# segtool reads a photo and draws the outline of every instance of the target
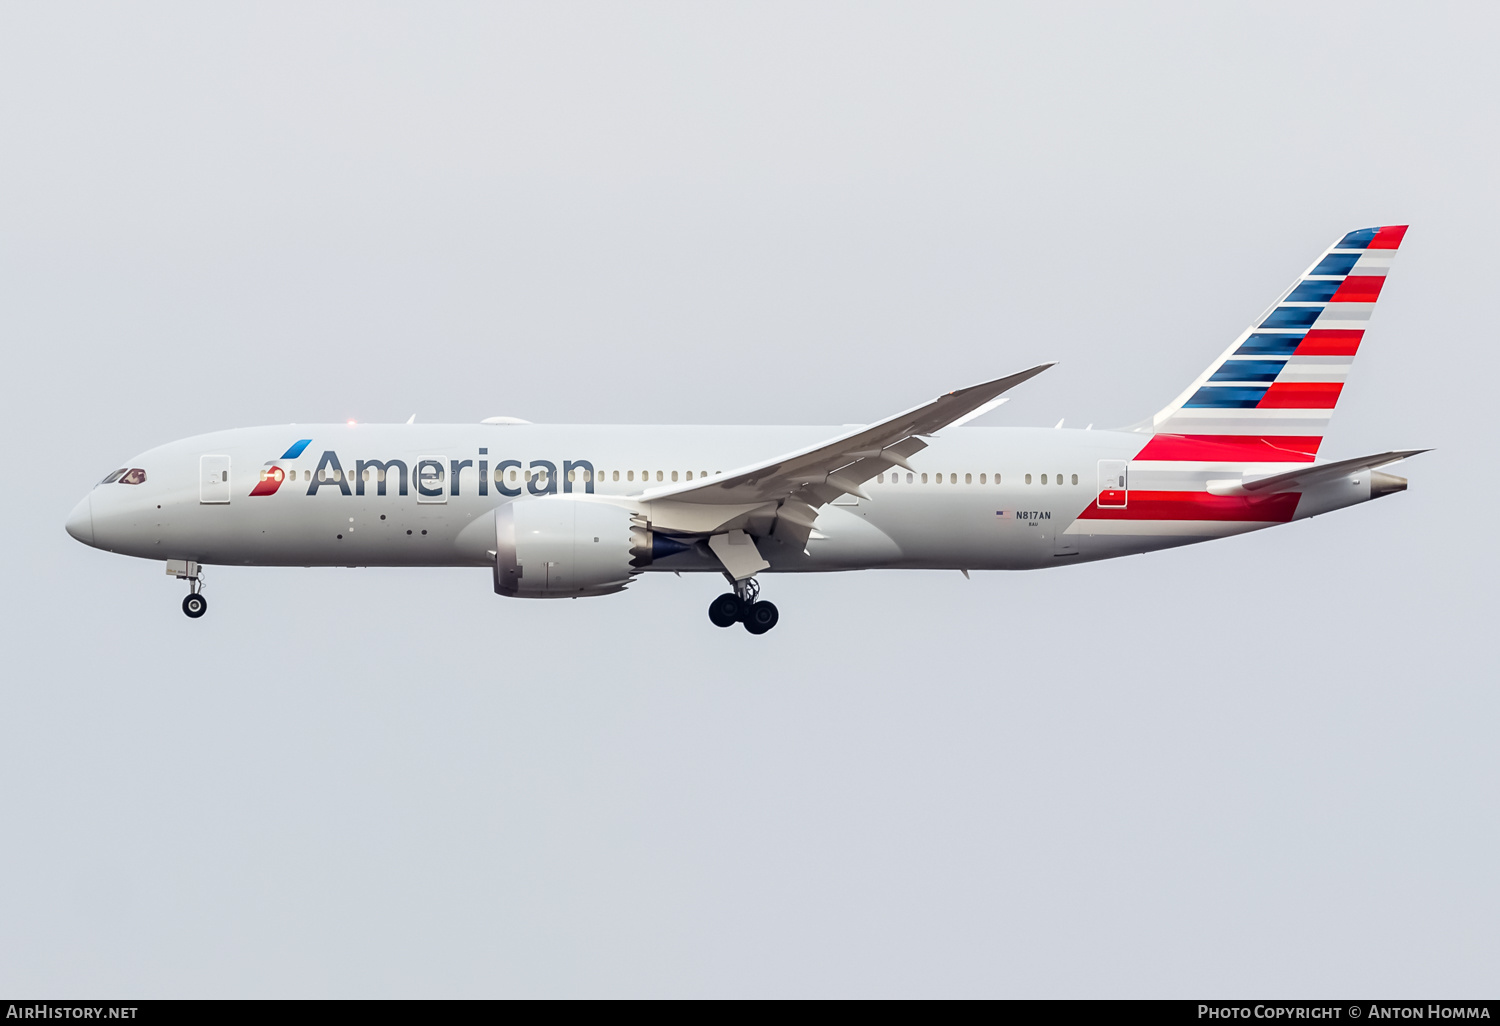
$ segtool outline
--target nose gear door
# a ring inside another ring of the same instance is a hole
[[[231,502],[230,457],[226,455],[202,455],[200,459],[200,504],[227,504]]]

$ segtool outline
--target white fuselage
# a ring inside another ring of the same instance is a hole
[[[239,429],[188,438],[142,453],[128,464],[145,472],[142,484],[100,483],[80,504],[67,525],[75,537],[99,548],[145,558],[214,564],[326,566],[492,566],[495,559],[495,509],[508,502],[562,496],[627,505],[645,522],[653,519],[647,489],[728,473],[765,456],[816,443],[843,429],[822,427],[470,425],[285,425]],[[1368,473],[1264,503],[1216,499],[1208,485],[1230,471],[1213,464],[1133,462],[1150,435],[1117,431],[964,427],[947,430],[911,459],[911,471],[896,468],[863,485],[867,497],[847,496],[818,510],[814,529],[797,537],[772,529],[754,540],[771,573],[879,568],[1029,569],[1141,552],[1265,527],[1370,499]],[[646,570],[719,571],[721,566],[701,544],[653,560]],[[1095,506],[1105,472],[1129,464],[1128,505],[1107,515]],[[283,459],[302,438],[311,440],[299,454]],[[1256,469],[1235,463],[1235,476]]]

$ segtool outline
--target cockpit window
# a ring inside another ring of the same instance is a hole
[[[117,482],[121,477],[127,473],[127,468],[121,468],[111,473],[99,483],[102,484],[109,484]]]
[[[124,474],[119,483],[130,485],[137,485],[146,482],[146,473],[144,469],[138,468],[132,468]]]

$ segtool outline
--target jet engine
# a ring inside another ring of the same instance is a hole
[[[619,591],[656,557],[684,550],[690,546],[663,536],[655,536],[630,509],[608,503],[561,497],[517,500],[498,508],[495,513],[496,536],[494,578],[495,592],[505,596],[535,598],[595,596]]]

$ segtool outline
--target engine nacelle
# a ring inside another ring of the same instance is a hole
[[[495,591],[504,596],[537,598],[594,596],[621,591],[634,574],[652,561],[652,532],[636,523],[632,510],[603,502],[551,497],[513,501],[495,510],[496,541]]]

